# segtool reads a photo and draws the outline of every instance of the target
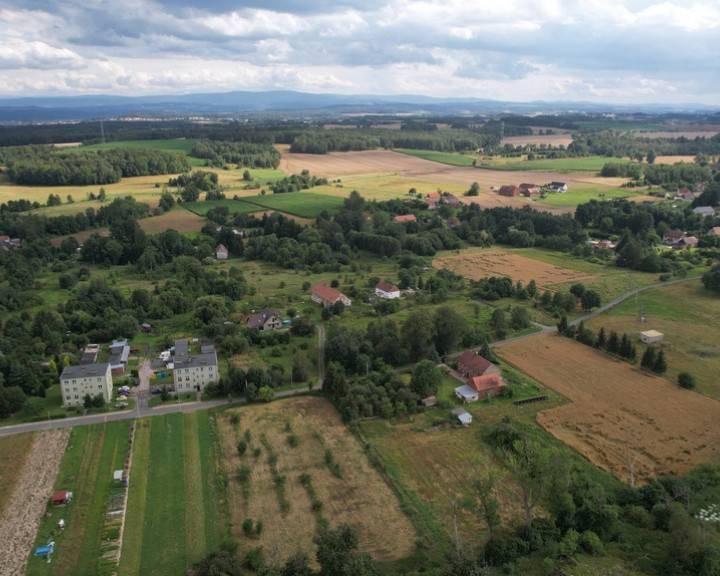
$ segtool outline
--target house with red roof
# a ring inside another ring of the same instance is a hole
[[[500,375],[501,371],[498,367],[488,360],[471,350],[465,350],[458,359],[457,370],[462,376],[468,379],[477,376],[483,376],[489,374],[493,374]]]
[[[413,214],[407,214],[405,215],[399,215],[394,218],[394,222],[398,223],[415,222],[417,221],[416,216]]]
[[[228,258],[228,249],[221,242],[215,249],[215,256],[217,260],[224,260]]]
[[[500,395],[503,389],[506,385],[506,381],[498,374],[491,373],[481,376],[476,376],[468,379],[467,385],[477,391],[479,398],[488,398]]]
[[[663,243],[667,245],[676,245],[683,238],[684,234],[682,231],[671,229],[669,229],[664,232],[663,237]]]
[[[400,292],[399,288],[388,282],[383,280],[378,283],[375,289],[375,295],[380,298],[387,299],[394,299],[400,297]]]
[[[515,197],[520,195],[521,193],[520,189],[516,186],[512,185],[502,185],[498,190],[498,194],[502,196],[511,197]]]
[[[313,288],[311,294],[311,298],[313,302],[320,304],[325,307],[332,305],[339,301],[343,303],[346,306],[351,306],[351,300],[341,292],[319,281]]]

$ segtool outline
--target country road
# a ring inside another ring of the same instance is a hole
[[[189,412],[231,404],[238,405],[246,402],[243,397],[205,401],[181,401],[179,398],[177,403],[166,404],[152,408],[148,407],[150,364],[147,360],[140,368],[141,383],[136,392],[137,396],[136,408],[132,410],[89,415],[70,418],[29,423],[0,427],[0,436],[43,430],[137,418],[180,412]],[[698,279],[693,277],[669,281],[631,290],[607,304],[572,321],[568,325],[574,325],[594,317],[610,309],[631,297],[644,291]],[[325,334],[323,326],[317,325],[318,341],[318,387],[309,386],[290,390],[280,391],[275,395],[279,398],[308,393],[313,390],[321,390],[324,379],[324,356]],[[491,343],[491,348],[512,342],[545,334],[557,332],[557,327],[532,322],[542,330]],[[458,353],[447,356],[450,358],[460,356]]]

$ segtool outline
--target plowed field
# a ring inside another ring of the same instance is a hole
[[[514,282],[521,281],[526,285],[533,278],[540,287],[566,282],[586,280],[593,277],[585,273],[556,266],[499,250],[489,250],[484,252],[465,254],[437,259],[432,262],[433,267],[437,269],[446,268],[466,278],[477,280],[487,277],[496,276],[500,277],[509,276]]]
[[[567,397],[571,403],[538,414],[538,422],[560,440],[620,479],[627,481],[632,463],[636,481],[641,482],[651,477],[668,474],[683,474],[702,462],[720,462],[720,403],[690,391],[682,389],[665,379],[650,375],[636,368],[574,341],[553,334],[522,340],[499,347],[495,350],[503,358],[542,383]]]

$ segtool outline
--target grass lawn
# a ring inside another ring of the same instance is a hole
[[[27,572],[28,576],[41,575],[80,575],[97,576],[101,543],[104,536],[101,530],[105,517],[105,511],[109,494],[114,489],[112,475],[115,469],[121,468],[127,453],[130,421],[74,427],[54,488],[70,490],[75,495],[67,507],[47,508],[51,515],[44,517],[36,539],[35,546],[44,545],[51,537],[56,543],[53,561],[49,566],[41,559],[30,557]],[[57,523],[61,518],[65,519],[66,529],[60,533],[57,528]]]
[[[296,192],[281,194],[262,195],[243,199],[247,201],[260,206],[260,210],[265,209],[282,212],[305,218],[314,218],[324,210],[331,214],[341,207],[343,203],[343,198],[306,191]]]
[[[608,158],[604,156],[592,156],[588,157],[528,160],[524,158],[498,158],[487,164],[483,162],[482,167],[485,168],[504,171],[539,171],[564,172],[580,172],[599,173],[605,164],[609,162],[618,163],[631,163],[630,160],[624,159]]]
[[[457,166],[465,167],[472,166],[476,160],[475,156],[454,153],[450,153],[425,150],[401,149],[397,149],[396,151],[401,153],[431,161]]]
[[[652,329],[660,331],[664,334],[663,342],[656,346],[664,351],[668,367],[665,377],[676,383],[678,372],[687,371],[694,375],[697,382],[696,391],[720,401],[720,384],[716,378],[720,368],[720,355],[717,348],[717,319],[720,315],[720,297],[704,288],[698,279],[686,283],[650,290],[624,302],[606,313],[587,322],[586,326],[596,332],[603,325],[607,331],[614,330],[620,334],[627,332],[633,339],[638,349],[638,358],[642,357],[646,347],[639,339],[639,332]],[[640,313],[643,309],[646,315],[646,322],[640,323]]]
[[[631,198],[637,196],[642,196],[646,194],[645,189],[629,188],[622,188],[607,186],[588,185],[583,187],[577,186],[565,193],[549,193],[541,202],[546,205],[551,206],[575,206],[586,203],[592,200],[604,201],[604,200],[620,198]]]

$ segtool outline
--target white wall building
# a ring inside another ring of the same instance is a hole
[[[83,405],[84,399],[87,394],[93,397],[101,393],[106,403],[111,401],[113,385],[110,363],[102,364],[91,364],[65,367],[60,377],[60,381],[63,406],[74,406]]]
[[[199,354],[194,356],[189,355],[187,341],[178,341],[175,345],[175,349],[174,370],[173,375],[175,387],[175,392],[179,394],[198,391],[203,391],[208,382],[219,380],[218,364],[216,352]]]

